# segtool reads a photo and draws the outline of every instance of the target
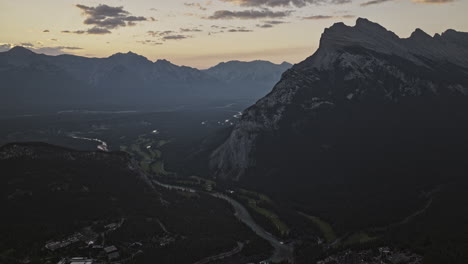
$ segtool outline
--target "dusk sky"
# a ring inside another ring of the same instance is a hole
[[[209,1],[185,0],[27,0],[0,0],[0,51],[5,51],[14,46],[20,45],[42,53],[53,55],[65,53],[91,57],[106,57],[118,52],[126,52],[131,51],[142,55],[151,60],[166,59],[176,64],[202,68],[206,68],[222,61],[233,60],[268,60],[278,63],[285,61],[296,63],[311,55],[317,49],[320,36],[324,29],[341,20],[348,25],[354,25],[357,17],[364,17],[380,24],[402,37],[408,37],[415,28],[420,28],[432,35],[450,28],[460,31],[468,31],[468,1],[464,0],[213,0]]]

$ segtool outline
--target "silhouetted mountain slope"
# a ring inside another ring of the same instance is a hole
[[[270,94],[245,111],[240,123],[235,128],[230,139],[213,154],[213,165],[218,172],[219,176],[237,179],[256,163],[254,152],[261,151],[257,147],[261,137],[276,136],[285,129],[292,134],[297,133],[313,140],[313,135],[305,133],[305,128],[310,128],[317,134],[326,128],[311,124],[320,120],[331,122],[337,118],[342,119],[336,125],[352,127],[356,125],[350,118],[374,118],[390,126],[398,125],[383,121],[395,113],[394,119],[399,113],[404,116],[421,114],[427,118],[435,118],[449,110],[429,108],[432,104],[448,108],[464,106],[465,96],[468,92],[468,62],[467,33],[462,33],[451,30],[432,38],[417,30],[409,39],[400,39],[393,33],[376,24],[364,19],[358,19],[356,27],[349,27],[339,23],[326,30],[322,36],[320,47],[316,53],[286,72]],[[318,141],[319,145],[326,144],[331,150],[335,147],[332,142]],[[339,130],[329,131],[340,134],[349,134]],[[281,142],[287,141],[286,137],[281,137]],[[371,123],[362,122],[370,127]],[[454,103],[460,101],[459,105]]]
[[[242,77],[234,82],[224,80],[224,75],[202,71],[188,67],[175,65],[165,60],[159,60],[153,63],[144,57],[131,52],[125,54],[118,53],[106,58],[87,58],[69,55],[49,56],[35,53],[22,47],[15,47],[9,51],[0,53],[0,81],[2,85],[0,102],[5,106],[26,105],[69,106],[106,104],[135,105],[189,103],[205,102],[210,100],[245,99],[255,100],[266,94],[264,82],[270,87],[279,79],[282,72],[287,68],[283,65],[277,66],[270,63],[262,62],[269,67],[248,66],[259,62],[242,63],[243,67],[229,69],[231,74]],[[259,78],[244,78],[243,73],[246,67],[259,69]]]
[[[321,38],[320,47],[315,54],[285,72],[273,91],[246,110],[228,139],[212,153],[210,164],[215,174],[222,179],[238,181],[242,184],[280,197],[283,202],[294,205],[295,210],[305,211],[332,221],[335,229],[344,233],[397,222],[423,206],[428,198],[423,195],[440,186],[466,186],[468,137],[468,34],[451,30],[432,37],[417,29],[409,39],[402,39],[379,25],[359,18],[354,28],[338,23],[325,30]],[[457,206],[445,200],[445,205],[433,209],[450,211],[452,215],[459,215],[455,225],[465,232],[468,226],[459,219],[466,219],[466,210],[458,206],[466,203],[466,195],[458,189],[456,195],[447,188],[443,190],[444,196],[458,197]],[[427,218],[421,234],[425,234],[441,243],[450,237],[460,239],[461,234],[451,231],[434,239],[431,232],[449,222],[434,218]],[[461,243],[456,251],[466,250],[466,244]]]

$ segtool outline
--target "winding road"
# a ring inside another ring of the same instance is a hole
[[[89,138],[76,136],[73,134],[71,134],[70,137],[74,139],[85,140],[89,141],[93,141],[99,143],[99,146],[98,144],[97,148],[102,151],[109,152],[108,145],[106,142],[96,138]]]
[[[208,193],[213,197],[227,201],[234,209],[236,217],[245,224],[260,237],[268,241],[274,249],[273,255],[267,260],[274,262],[288,261],[292,263],[293,261],[293,247],[292,243],[286,244],[282,242],[264,229],[254,221],[252,217],[245,207],[237,201],[226,195],[218,192]],[[164,188],[172,190],[176,190],[190,192],[201,192],[191,188],[167,184],[165,184],[155,180],[152,180],[153,183]]]

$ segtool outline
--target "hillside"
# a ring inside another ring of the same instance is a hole
[[[432,37],[418,29],[408,39],[403,39],[374,22],[359,18],[353,28],[339,23],[325,30],[316,53],[284,73],[282,78],[269,94],[247,109],[227,140],[212,153],[210,165],[217,177],[273,195],[296,210],[319,216],[332,222],[335,229],[344,234],[374,227],[380,227],[397,223],[421,208],[433,197],[444,201],[429,207],[433,212],[410,223],[420,228],[410,241],[406,236],[406,242],[433,253],[448,263],[462,263],[466,258],[466,243],[460,243],[449,252],[439,248],[447,246],[446,241],[452,239],[459,241],[466,232],[466,195],[456,186],[466,186],[467,161],[465,153],[468,148],[468,59],[468,34],[450,30]],[[450,229],[450,219],[441,220],[435,213],[443,209],[447,215],[458,215],[453,223],[461,232]],[[453,262],[447,261],[447,255],[457,255]],[[454,203],[442,197],[453,197]],[[403,228],[405,237],[410,229]]]
[[[154,263],[154,258],[166,263],[193,263],[206,257],[231,250],[241,242],[248,241],[252,242],[237,257],[246,260],[268,257],[269,247],[234,217],[231,207],[225,202],[207,195],[191,195],[187,193],[166,190],[152,185],[131,160],[129,154],[122,152],[91,152],[74,150],[41,143],[12,143],[0,147],[0,204],[4,213],[0,221],[0,263],[58,263],[62,258],[81,257],[91,258],[98,262],[106,263],[112,257],[102,252],[104,248],[113,246],[117,248],[119,255],[115,260],[133,259],[137,263]]]

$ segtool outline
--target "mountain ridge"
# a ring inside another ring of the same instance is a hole
[[[290,66],[286,64],[278,65],[272,64],[267,67],[251,68],[250,74],[261,76],[260,81],[253,78],[244,78],[242,67],[232,68],[234,80],[228,83],[216,73],[185,66],[179,66],[161,58],[153,62],[142,56],[132,52],[124,53],[117,53],[106,58],[90,58],[71,55],[50,56],[33,52],[23,47],[15,47],[9,51],[0,53],[0,81],[3,85],[1,103],[6,107],[28,106],[32,108],[44,106],[77,107],[83,106],[122,105],[126,106],[145,105],[171,106],[175,105],[205,103],[217,100],[256,100],[268,92],[272,85],[279,80],[281,73]],[[256,62],[247,62],[242,65],[249,65]]]
[[[336,232],[347,235],[356,233],[371,237],[371,241],[357,243],[359,247],[372,248],[381,243],[397,244],[423,252],[425,263],[466,263],[468,244],[457,242],[445,247],[445,241],[462,241],[468,227],[466,220],[466,205],[468,130],[468,57],[464,57],[468,49],[466,34],[448,30],[440,37],[429,38],[418,29],[410,39],[401,39],[377,24],[360,19],[354,28],[339,23],[326,30],[319,49],[314,54],[285,72],[270,93],[245,110],[229,136],[212,152],[209,162],[214,177],[224,182],[273,197],[284,206],[283,211],[299,211],[327,221]],[[424,207],[426,203],[430,205],[422,215],[399,226],[390,226]],[[441,190],[429,198],[424,196],[432,190]],[[304,248],[304,254],[310,254],[310,248]],[[379,226],[386,226],[381,230],[377,230]]]
[[[422,33],[418,29],[409,39],[401,39],[397,35],[381,26],[360,17],[353,28],[338,22],[323,32],[319,49],[312,55],[285,72],[282,78],[269,94],[244,111],[241,121],[237,124],[228,140],[215,151],[212,156],[211,165],[218,177],[239,180],[247,169],[257,166],[253,157],[258,150],[255,142],[266,135],[275,135],[286,120],[293,122],[309,122],[296,120],[330,109],[353,102],[371,101],[380,102],[397,102],[407,98],[425,95],[430,96],[468,95],[468,57],[457,56],[457,52],[468,55],[468,41],[466,46],[460,45],[468,34],[449,30],[441,35],[453,35],[445,38],[436,36],[432,38],[435,44],[429,50],[415,48],[413,41]],[[448,52],[436,50],[441,44],[450,48],[457,46],[456,52]],[[288,116],[290,112],[296,112],[295,116]]]
[[[106,57],[92,57],[82,56],[71,54],[48,55],[43,53],[38,53],[21,45],[13,46],[13,47],[6,51],[0,52],[0,54],[4,53],[5,54],[9,53],[12,54],[33,54],[46,56],[51,57],[73,57],[83,59],[91,59],[89,60],[98,59],[108,59],[114,57],[122,57],[126,56],[139,57],[154,63],[160,62],[164,62],[172,64],[176,66],[196,69],[202,71],[224,64],[235,63],[239,62],[249,64],[247,63],[252,63],[261,62],[268,63],[272,65],[286,65],[290,66],[294,65],[284,60],[282,63],[276,63],[266,60],[257,59],[255,60],[245,60],[247,61],[239,60],[235,60],[222,61],[212,66],[205,69],[190,66],[186,65],[180,65],[172,63],[170,60],[164,59],[162,58],[152,61],[143,55],[141,55],[132,51],[124,52],[118,52],[110,55]]]
[[[448,62],[459,65],[466,65],[468,62],[468,51],[464,46],[459,44],[459,41],[465,41],[468,37],[468,33],[456,31],[452,29],[447,30],[441,34],[436,34],[432,37],[420,29],[416,29],[409,38],[402,38],[378,24],[370,21],[364,18],[358,18],[356,22],[355,26],[348,26],[343,23],[336,23],[325,30],[321,37],[319,49],[314,55],[318,56],[322,53],[329,53],[334,50],[338,50],[344,47],[357,46],[389,55],[395,55],[406,58],[419,65],[428,66],[425,62],[421,60],[418,56],[423,56],[435,60],[439,60],[444,59]],[[321,62],[316,59],[316,63]]]

